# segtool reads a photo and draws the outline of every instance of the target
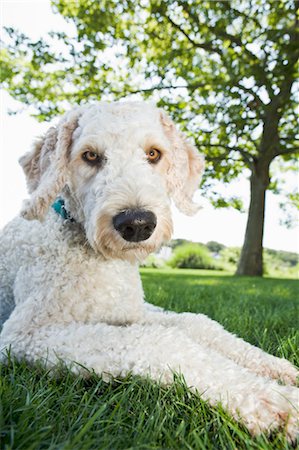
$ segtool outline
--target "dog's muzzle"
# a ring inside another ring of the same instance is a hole
[[[148,239],[152,234],[157,224],[157,219],[154,213],[150,211],[142,210],[125,210],[113,217],[113,223],[114,227],[122,237],[122,238],[130,242],[140,242]]]

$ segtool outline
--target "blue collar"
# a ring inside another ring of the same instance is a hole
[[[57,198],[53,204],[52,203],[52,207],[58,215],[59,215],[65,220],[67,220],[71,222],[75,222],[75,220],[71,217],[70,213],[66,210],[65,205],[65,201],[61,198]]]

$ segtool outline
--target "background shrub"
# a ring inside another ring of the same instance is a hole
[[[235,247],[226,247],[221,250],[219,255],[221,264],[224,269],[230,271],[234,272],[237,268],[237,264],[239,260],[241,252],[241,248]]]
[[[216,265],[208,249],[202,245],[193,243],[180,245],[174,249],[173,255],[169,261],[170,267],[175,268],[182,268],[205,269],[217,269]]]
[[[150,254],[145,260],[141,262],[140,267],[151,268],[162,268],[165,264],[165,262],[155,254]]]

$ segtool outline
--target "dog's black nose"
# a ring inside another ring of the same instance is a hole
[[[126,241],[133,242],[138,242],[146,240],[151,236],[155,228],[157,223],[157,219],[155,215],[151,211],[141,210],[126,210],[113,217],[113,223],[114,227]]]

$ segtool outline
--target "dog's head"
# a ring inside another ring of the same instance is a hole
[[[198,185],[203,171],[203,159],[163,111],[147,103],[98,103],[90,106],[79,107],[66,114],[56,128],[51,128],[45,136],[36,142],[31,152],[22,157],[20,161],[25,173],[31,198],[25,202],[22,214],[25,218],[42,220],[50,206],[59,194],[64,198],[69,212],[75,220],[83,225],[88,240],[93,248],[108,257],[130,259],[142,258],[159,247],[165,241],[171,239],[172,225],[170,210],[170,197],[180,210],[187,214],[194,214],[198,209],[191,199]]]

